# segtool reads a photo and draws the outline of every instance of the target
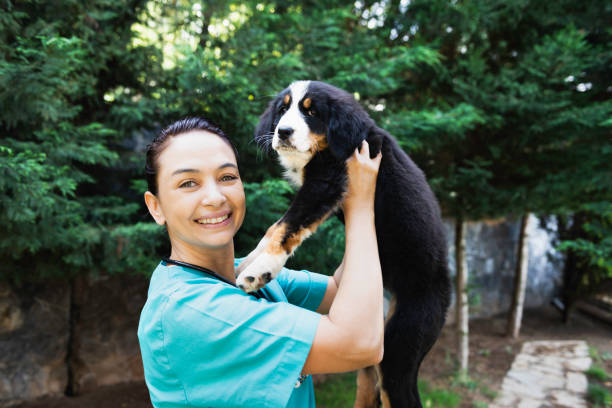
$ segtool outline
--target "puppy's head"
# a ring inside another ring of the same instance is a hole
[[[255,135],[259,143],[273,148],[278,153],[283,165],[295,168],[304,167],[317,152],[328,148],[337,159],[345,160],[364,139],[373,123],[365,111],[349,93],[325,83],[314,81],[299,81],[293,83],[274,99],[260,118]]]

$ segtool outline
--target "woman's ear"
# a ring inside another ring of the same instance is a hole
[[[158,199],[154,194],[147,190],[144,195],[145,202],[150,214],[154,219],[156,223],[160,225],[164,225],[166,221]]]
[[[335,157],[340,160],[345,160],[352,155],[355,150],[367,136],[369,126],[366,120],[367,114],[360,109],[355,109],[354,104],[338,101],[330,111],[329,122],[327,132],[327,140],[330,150]]]

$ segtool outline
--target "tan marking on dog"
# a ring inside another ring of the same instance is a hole
[[[303,104],[304,108],[309,109],[311,106],[312,100],[310,98],[306,98],[305,100],[304,98]]]
[[[284,222],[278,222],[269,227],[264,237],[264,238],[268,240],[264,251],[272,255],[277,255],[285,253],[290,254],[307,238],[314,233],[319,226],[329,217],[332,212],[327,212],[323,217],[307,227],[301,229],[287,236],[287,224]]]
[[[327,219],[330,214],[331,213],[327,213],[320,219],[309,226],[301,229],[287,237],[285,242],[284,247],[287,253],[291,253],[307,238],[314,233],[319,226]]]
[[[382,408],[391,408],[391,404],[388,395],[386,391],[382,386],[383,382],[383,377],[380,365],[376,365],[376,371],[378,375],[378,388],[380,391],[380,399]]]
[[[354,406],[354,408],[378,408],[378,393],[376,388],[377,382],[377,371],[373,365],[359,370],[357,377],[357,391]]]
[[[310,133],[311,143],[311,150],[310,150],[313,155],[317,152],[321,151],[327,148],[328,144],[327,139],[325,134]]]
[[[267,231],[264,237],[265,238],[269,239],[268,243],[266,247],[265,252],[273,255],[277,255],[285,253],[285,249],[281,244],[285,236],[287,227],[286,223],[282,222],[277,222],[270,227]]]
[[[289,93],[288,93],[284,96],[283,101],[283,102],[285,105],[289,104],[290,100],[291,97]]]
[[[391,404],[387,393],[383,386],[383,375],[381,370],[380,365],[376,365],[376,371],[378,375],[378,388],[380,391],[380,398],[383,408],[391,408]],[[394,314],[396,310],[396,305],[397,301],[395,296],[393,296],[390,301],[389,306],[387,313],[385,317],[385,326]]]

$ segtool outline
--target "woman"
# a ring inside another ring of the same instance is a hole
[[[349,371],[378,363],[383,354],[383,315],[382,282],[374,224],[374,197],[376,178],[381,157],[370,159],[367,142],[346,162],[349,178],[348,192],[343,207],[346,225],[346,244],[344,260],[332,277],[301,271],[284,270],[260,292],[264,296],[258,299],[235,288],[235,266],[233,239],[245,216],[245,196],[238,168],[236,151],[222,131],[200,118],[188,118],[168,126],[148,147],[146,169],[148,186],[145,201],[150,213],[158,224],[166,226],[171,245],[170,260],[162,261],[152,274],[147,301],[141,314],[138,332],[147,384],[153,405],[157,407],[315,407],[311,374]]]

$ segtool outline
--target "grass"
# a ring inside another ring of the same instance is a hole
[[[610,359],[609,353],[601,355],[595,347],[589,347],[589,354],[594,361],[592,365],[585,373],[588,377],[590,382],[587,393],[588,399],[592,404],[592,408],[608,408],[612,407],[612,393],[602,384],[612,379],[612,375],[607,372],[603,365],[603,361]]]
[[[587,395],[592,404],[592,408],[608,408],[612,406],[612,393],[605,388],[601,385],[597,384],[589,384],[588,391]]]
[[[490,399],[493,400],[498,396],[498,393],[496,391],[492,390],[486,386],[481,386],[480,389],[481,394]]]
[[[356,390],[356,372],[331,376],[322,384],[315,386],[315,399],[317,407],[326,408],[338,408],[353,407]]]
[[[352,407],[354,403],[354,399],[356,391],[356,373],[353,372],[329,377],[323,384],[315,386],[315,397],[317,407],[324,408],[339,408]],[[451,390],[435,388],[425,381],[419,381],[419,390],[422,402],[424,408],[455,408],[461,403],[461,397]]]
[[[419,392],[421,396],[422,404],[424,408],[443,407],[453,408],[458,406],[461,401],[461,397],[457,394],[450,390],[432,388],[426,381],[419,381]]]
[[[603,382],[604,381],[611,377],[604,368],[597,363],[594,363],[585,373],[589,378]]]

